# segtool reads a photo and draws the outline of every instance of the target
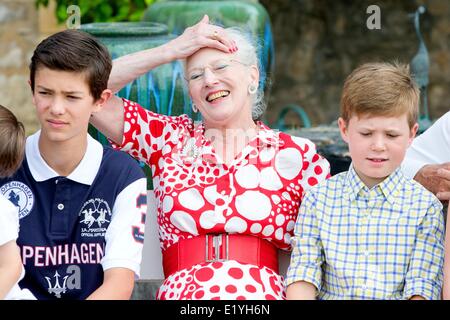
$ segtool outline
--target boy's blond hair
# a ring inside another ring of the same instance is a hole
[[[360,116],[400,116],[407,113],[408,124],[411,129],[417,121],[418,113],[418,105],[420,97],[420,91],[409,70],[409,65],[402,64],[396,63],[367,63],[362,65],[353,71],[347,78],[345,82],[341,99],[341,116],[347,124],[353,115]]]
[[[6,108],[0,105],[0,177],[9,177],[19,168],[23,160],[25,147],[25,132],[23,124],[19,122],[13,113]]]

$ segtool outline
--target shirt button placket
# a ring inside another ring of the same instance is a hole
[[[52,209],[52,214],[50,230],[53,235],[57,237],[65,237],[68,231],[68,227],[69,215],[65,214],[68,208],[67,204],[69,197],[70,188],[69,181],[65,178],[59,178],[55,180],[55,189],[53,202]]]

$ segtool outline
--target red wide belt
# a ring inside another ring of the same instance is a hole
[[[189,239],[182,239],[168,248],[163,253],[163,263],[164,273],[166,278],[175,272],[184,269],[206,262],[211,262],[233,260],[243,263],[252,264],[261,267],[267,267],[278,273],[278,255],[277,248],[268,241],[254,236],[234,234],[209,234],[197,236]]]

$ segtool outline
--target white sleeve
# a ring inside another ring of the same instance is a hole
[[[10,241],[16,240],[18,236],[19,226],[19,215],[18,208],[15,206],[3,196],[0,193],[0,246]],[[10,291],[7,294],[4,299],[7,300],[34,300],[35,298],[28,289],[23,289],[21,290],[17,283],[24,277],[25,271],[22,265],[22,272],[20,278]]]
[[[402,170],[407,177],[412,178],[416,175],[420,168],[427,164],[438,164],[448,162],[450,161],[450,112],[448,112],[440,118],[429,128],[423,133],[416,138],[414,140],[412,144],[408,149],[404,160],[402,164]]]
[[[12,240],[16,240],[18,236],[19,224],[19,217],[18,208],[13,205],[13,204],[0,194],[0,246]]]
[[[21,289],[18,284],[24,277],[25,275],[25,270],[23,266],[22,265],[22,270],[21,275],[18,281],[17,282],[7,294],[4,299],[5,300],[37,300],[35,296],[33,295],[29,289]]]
[[[147,209],[147,200],[146,179],[142,178],[127,186],[117,197],[112,212],[111,222],[107,230],[105,237],[106,245],[105,254],[101,262],[104,270],[116,267],[128,268],[135,272],[136,278],[140,277],[140,268],[144,238],[145,221],[145,217]]]

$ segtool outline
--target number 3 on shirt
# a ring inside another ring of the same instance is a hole
[[[141,210],[141,222],[145,227],[145,221],[147,206],[147,199],[145,194],[140,194],[136,200],[136,207]],[[132,233],[133,237],[136,241],[140,243],[144,243],[144,232],[141,232],[141,227],[139,226],[132,226]]]

